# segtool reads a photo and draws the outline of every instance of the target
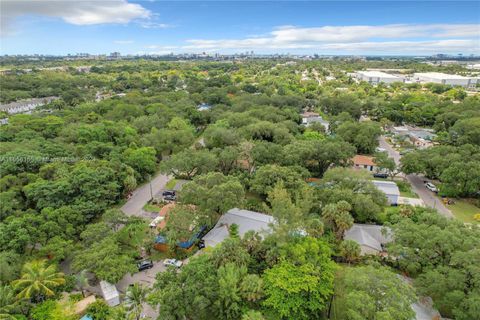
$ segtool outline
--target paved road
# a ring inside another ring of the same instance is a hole
[[[154,196],[160,192],[164,189],[166,184],[170,179],[170,177],[162,174],[159,174],[152,179],[151,183],[147,183],[140,187],[134,191],[132,197],[122,206],[121,210],[127,215],[144,217],[146,216],[150,217],[150,214],[146,214],[142,209],[145,204],[150,200],[152,195]]]
[[[123,294],[125,294],[130,284],[138,283],[141,285],[148,287],[152,287],[155,281],[156,274],[160,272],[165,272],[166,268],[161,261],[156,261],[153,268],[133,274],[134,275],[126,274],[116,285],[117,289]],[[146,303],[143,305],[143,309],[142,313],[143,315],[152,319],[157,319],[159,312]]]
[[[414,192],[418,194],[420,198],[424,201],[425,205],[435,209],[441,214],[448,218],[452,218],[454,217],[452,213],[434,193],[425,188],[423,180],[429,180],[424,177],[412,174],[405,176],[411,185]],[[385,140],[385,136],[380,136],[379,143],[380,147],[386,149],[390,157],[393,158],[396,164],[400,166],[401,155],[389,144]]]

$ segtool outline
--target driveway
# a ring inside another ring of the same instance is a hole
[[[147,183],[138,188],[133,192],[132,196],[120,209],[127,215],[133,216],[146,217],[151,218],[151,214],[146,212],[142,209],[145,204],[151,199],[152,195],[154,196],[162,191],[167,183],[170,179],[170,176],[159,174],[153,178],[150,183]]]
[[[155,282],[155,277],[157,273],[166,271],[166,267],[163,265],[162,261],[155,261],[153,268],[144,271],[138,272],[132,275],[131,274],[127,274],[115,285],[121,294],[125,294],[129,286],[130,285],[136,283],[151,288]],[[157,319],[158,315],[158,311],[153,308],[149,304],[145,303],[143,307],[142,315],[152,319]]]
[[[434,193],[429,190],[425,188],[423,181],[428,179],[414,174],[404,175],[411,185],[414,192],[422,199],[426,206],[436,209],[439,213],[448,218],[452,218],[454,217],[452,213]],[[388,155],[393,159],[398,167],[400,164],[401,155],[388,143],[386,141],[384,136],[379,137],[379,146],[387,150]]]

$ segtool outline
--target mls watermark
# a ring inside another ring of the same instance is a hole
[[[0,156],[0,163],[4,163],[29,164],[56,163],[55,162],[69,163],[73,163],[81,161],[91,161],[95,159],[91,156],[79,157],[60,157],[38,156]]]

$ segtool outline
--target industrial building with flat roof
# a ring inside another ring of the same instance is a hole
[[[413,78],[419,82],[426,83],[437,83],[446,85],[468,87],[475,87],[479,82],[480,84],[480,79],[475,77],[467,77],[459,75],[448,74],[436,72],[427,72],[425,73],[414,73]]]
[[[371,84],[377,84],[381,82],[386,83],[401,82],[405,81],[403,79],[397,76],[383,72],[379,71],[357,71],[355,74],[357,79],[368,82]]]

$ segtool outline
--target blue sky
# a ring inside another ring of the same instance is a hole
[[[253,50],[258,53],[347,54],[396,54],[419,55],[439,53],[449,53],[480,54],[480,1],[370,1],[311,1],[307,2],[299,1],[161,1],[103,0],[88,1],[58,0],[53,1],[31,0],[1,0],[1,54],[61,54],[82,52],[95,53],[106,53],[118,51],[124,54],[183,52],[235,53]]]

